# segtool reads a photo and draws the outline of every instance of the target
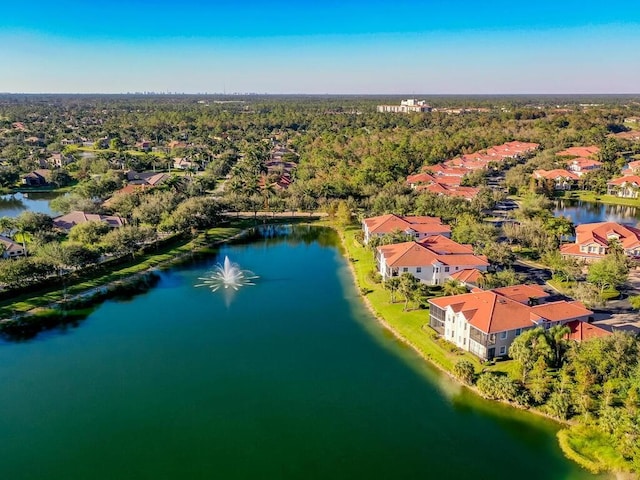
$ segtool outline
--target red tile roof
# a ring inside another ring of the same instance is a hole
[[[631,185],[635,184],[636,186],[640,186],[640,176],[636,175],[626,175],[621,177],[616,178],[608,182],[607,181],[608,185]]]
[[[404,217],[391,214],[379,216],[365,219],[364,222],[369,232],[375,234],[387,234],[398,230],[403,232],[411,229],[417,232],[435,235],[447,233],[450,233],[451,229],[448,225],[442,225],[441,219],[437,217],[419,216],[414,216]]]
[[[391,267],[410,267],[431,265],[438,263],[450,266],[462,265],[482,267],[488,266],[489,264],[485,256],[469,254],[458,254],[438,253],[432,250],[426,245],[416,242],[403,242],[403,243],[388,245],[377,247],[378,252],[383,256],[387,265]]]
[[[476,269],[465,269],[454,273],[450,275],[450,278],[456,280],[460,282],[465,283],[477,284],[482,277],[482,272]]]
[[[573,165],[582,169],[587,169],[591,167],[600,167],[604,164],[602,162],[588,158],[578,157],[579,158],[569,159],[566,162],[567,165],[571,166]]]
[[[552,180],[565,179],[578,180],[579,176],[574,173],[564,169],[555,169],[550,171],[542,170],[534,170],[533,174],[535,178],[542,178]]]
[[[556,322],[569,320],[593,314],[577,302],[568,302],[562,301],[531,307],[490,290],[484,291],[477,289],[470,293],[430,299],[430,303],[442,309],[450,307],[456,312],[461,312],[469,323],[485,333],[495,333],[503,331],[532,327],[545,320]]]
[[[539,299],[551,296],[543,289],[536,285],[529,285],[523,284],[514,286],[495,288],[492,291],[517,302],[527,304],[531,298]]]
[[[640,244],[640,229],[634,227],[622,225],[612,222],[598,222],[600,223],[583,224],[576,227],[576,244],[583,245],[594,243],[607,247],[609,238],[613,236],[617,237],[624,249],[637,248]]]
[[[567,336],[568,339],[577,341],[579,342],[611,335],[613,333],[600,327],[589,323],[576,320],[576,321],[569,322],[565,325],[570,328],[571,332]]]
[[[600,148],[596,146],[574,146],[576,147],[571,147],[556,153],[557,156],[564,156],[587,157],[592,157],[600,152]]]

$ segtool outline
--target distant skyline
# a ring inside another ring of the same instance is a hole
[[[340,94],[493,94],[640,93],[640,1],[624,0],[616,2],[564,0],[529,2],[494,0],[479,1],[413,0],[378,1],[328,0],[320,3],[281,1],[208,2],[155,0],[97,0],[93,2],[33,0],[28,6],[15,2],[2,6],[0,20],[0,92],[36,93],[221,92]]]

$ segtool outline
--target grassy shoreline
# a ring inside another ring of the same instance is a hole
[[[640,208],[640,198],[636,199],[628,198],[623,198],[612,195],[603,194],[601,195],[591,191],[565,191],[563,192],[556,192],[554,196],[555,199],[564,200],[572,200],[612,205],[627,206]]]
[[[456,361],[463,359],[471,361],[478,373],[482,371],[503,372],[515,378],[516,363],[512,361],[501,362],[488,366],[484,365],[474,356],[467,352],[456,351],[448,348],[446,343],[439,341],[435,332],[428,327],[427,310],[414,310],[403,312],[403,302],[389,303],[389,295],[380,284],[376,284],[368,278],[367,273],[375,264],[372,253],[355,240],[355,233],[360,229],[354,226],[343,229],[334,227],[340,236],[343,251],[349,266],[355,284],[365,305],[376,320],[396,338],[412,349],[415,353],[460,384],[482,397],[477,388],[462,383],[452,373]],[[626,469],[623,461],[612,453],[612,446],[595,433],[573,422],[559,420],[536,408],[522,408],[507,402],[492,400],[494,402],[517,408],[548,419],[561,427],[557,434],[559,446],[565,456],[587,470],[595,473],[614,472],[621,478]]]
[[[145,253],[130,261],[116,264],[111,268],[105,264],[101,270],[84,274],[67,285],[52,287],[44,287],[33,292],[25,293],[0,301],[0,322],[12,321],[19,317],[35,313],[42,309],[62,304],[68,299],[81,296],[93,290],[119,284],[153,269],[166,268],[194,255],[211,252],[218,245],[238,237],[251,228],[259,224],[253,219],[233,218],[225,225],[211,228],[192,238],[176,236],[175,241],[151,251]],[[269,219],[268,224],[309,222],[309,218],[299,219],[275,218]]]

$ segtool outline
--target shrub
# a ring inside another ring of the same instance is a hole
[[[479,376],[476,384],[481,394],[487,398],[497,400],[504,400],[514,402],[521,404],[526,400],[521,394],[521,388],[519,384],[505,375],[499,375],[489,372],[485,372]]]
[[[473,384],[475,379],[475,369],[473,365],[470,361],[466,360],[459,360],[454,366],[453,371],[454,375],[463,382],[467,384]]]
[[[372,269],[367,272],[367,279],[376,284],[380,284],[382,281],[382,276],[377,270],[373,269]]]

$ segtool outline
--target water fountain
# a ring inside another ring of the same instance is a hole
[[[198,277],[203,282],[195,287],[205,286],[210,288],[214,292],[221,288],[228,289],[232,289],[236,291],[242,286],[255,285],[253,281],[259,277],[249,270],[243,270],[236,264],[231,262],[226,255],[223,264],[217,264],[209,277]]]

